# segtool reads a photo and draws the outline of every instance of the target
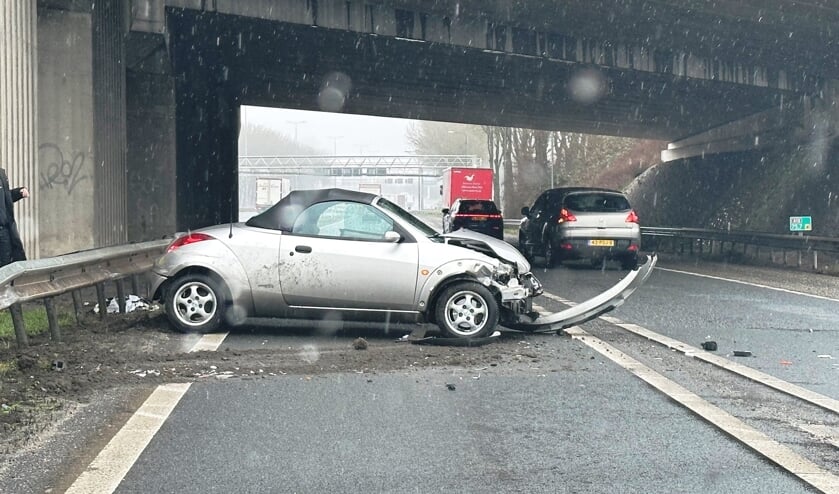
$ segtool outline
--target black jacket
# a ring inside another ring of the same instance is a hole
[[[26,256],[16,223],[14,214],[13,203],[23,198],[21,192],[22,187],[10,189],[8,178],[5,169],[0,168],[0,183],[2,184],[3,196],[2,200],[4,200],[8,217],[8,224],[12,250],[12,261],[17,261],[26,260]]]

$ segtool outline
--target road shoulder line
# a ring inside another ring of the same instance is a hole
[[[608,316],[602,316],[601,319],[627,331],[655,342],[668,348],[682,353],[687,356],[700,360],[756,382],[830,411],[839,415],[839,400],[834,399],[788,382],[747,366],[734,362],[666,336],[656,333],[641,326],[624,322],[619,319]]]
[[[839,477],[810,461],[719,408],[706,401],[699,396],[648,367],[598,338],[591,336],[579,327],[574,326],[563,330],[574,339],[580,341],[633,374],[721,430],[818,490],[827,493],[839,493]]]

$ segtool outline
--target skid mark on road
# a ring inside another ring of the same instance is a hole
[[[799,455],[792,450],[772,439],[681,386],[599,339],[590,335],[580,328],[575,326],[564,330],[574,339],[580,341],[635,375],[655,388],[731,436],[799,478],[809,485],[825,493],[839,493],[839,478],[816,464]]]

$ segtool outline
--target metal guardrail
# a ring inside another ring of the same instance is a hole
[[[766,233],[760,232],[716,230],[712,229],[684,228],[641,227],[644,250],[657,250],[661,247],[669,247],[681,254],[698,255],[710,254],[731,255],[735,254],[749,256],[749,249],[752,248],[752,255],[759,257],[761,249],[772,251],[781,251],[786,263],[786,252],[796,252],[798,256],[796,262],[798,266],[804,265],[804,255],[812,256],[812,268],[819,270],[819,253],[839,255],[839,238],[822,236]],[[515,227],[520,224],[521,219],[504,219],[504,227]],[[647,249],[652,244],[654,249]]]
[[[828,254],[839,254],[839,238],[808,235],[778,234],[757,232],[713,230],[709,229],[642,227],[643,245],[653,243],[657,248],[665,245],[680,253],[692,255],[714,254],[731,256],[736,255],[760,257],[761,250],[770,250],[773,262],[775,251],[781,251],[783,263],[787,264],[787,252],[791,251],[797,253],[796,263],[799,267],[804,265],[804,256],[812,256],[812,269],[819,270],[819,253]],[[754,252],[749,253],[750,246]]]
[[[0,309],[10,308],[18,347],[29,346],[20,304],[39,299],[44,299],[52,340],[60,341],[61,337],[54,306],[54,297],[72,292],[77,321],[81,315],[79,289],[96,286],[100,318],[105,316],[104,282],[117,282],[117,299],[120,311],[125,313],[124,279],[132,277],[134,291],[138,291],[137,276],[146,272],[151,268],[156,258],[164,252],[171,239],[162,239],[141,243],[123,245],[84,251],[48,258],[15,262],[0,268]]]

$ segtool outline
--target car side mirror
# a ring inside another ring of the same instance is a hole
[[[523,207],[521,210],[521,214],[523,217],[527,217],[528,216],[530,212],[530,208],[528,207]]]
[[[385,232],[383,237],[386,242],[395,243],[396,243],[400,242],[402,238],[400,234],[395,231],[389,231]]]
[[[445,208],[441,210],[444,215],[449,214],[450,210],[449,208]]]

